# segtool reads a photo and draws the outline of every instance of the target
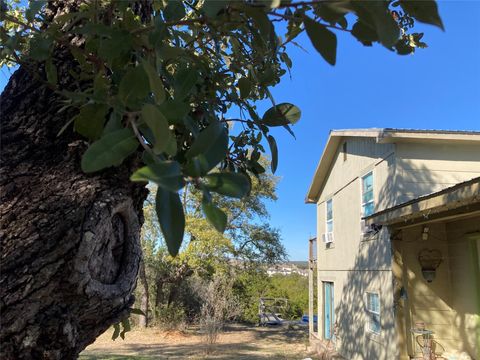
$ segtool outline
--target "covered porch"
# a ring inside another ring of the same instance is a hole
[[[388,228],[392,247],[392,262],[394,299],[395,329],[398,346],[398,359],[440,359],[457,360],[480,359],[480,177],[422,197],[377,213],[367,218],[367,222],[377,228],[380,226]]]

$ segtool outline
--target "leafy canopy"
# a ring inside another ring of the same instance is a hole
[[[367,47],[380,42],[386,49],[405,55],[427,45],[421,41],[423,34],[411,32],[415,20],[444,28],[434,0],[389,0],[368,1],[358,0],[304,1],[282,0],[188,0],[115,1],[97,0],[71,1],[31,1],[27,7],[21,7],[16,0],[0,0],[0,65],[20,64],[38,80],[62,97],[66,107],[75,107],[79,114],[66,122],[60,133],[73,130],[90,142],[81,162],[84,172],[95,172],[118,165],[140,148],[143,152],[144,165],[132,174],[132,181],[153,182],[158,185],[156,211],[170,254],[176,255],[184,237],[185,216],[178,193],[188,183],[202,192],[202,210],[209,222],[219,231],[225,230],[226,215],[215,203],[212,193],[241,198],[250,192],[251,177],[266,172],[259,160],[269,146],[274,172],[278,163],[277,145],[269,129],[281,126],[293,134],[291,127],[302,116],[299,108],[289,103],[276,103],[270,91],[293,65],[286,50],[304,30],[316,50],[331,65],[336,64],[337,32],[348,32]],[[263,114],[258,114],[255,102],[270,99],[272,107]],[[286,23],[286,33],[277,34],[277,23]],[[238,118],[230,118],[231,108],[240,114]]]

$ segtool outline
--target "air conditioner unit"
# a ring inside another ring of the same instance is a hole
[[[326,244],[333,243],[333,233],[331,232],[327,232],[329,233],[325,233],[322,235],[323,241]]]
[[[361,234],[365,234],[370,232],[371,229],[370,228],[366,223],[365,220],[361,220],[360,225]]]

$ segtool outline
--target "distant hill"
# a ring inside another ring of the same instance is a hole
[[[296,266],[301,269],[308,269],[308,261],[289,261],[286,263],[291,264],[292,264]]]

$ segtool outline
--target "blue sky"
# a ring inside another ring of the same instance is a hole
[[[302,120],[294,126],[296,140],[280,128],[273,131],[278,143],[280,159],[277,174],[281,179],[278,189],[279,200],[268,205],[271,215],[271,224],[281,230],[284,243],[292,260],[307,260],[307,239],[316,232],[315,205],[305,205],[304,199],[330,130],[335,129],[377,127],[480,130],[480,28],[477,23],[480,16],[480,1],[445,1],[439,0],[439,9],[446,31],[442,31],[432,26],[418,25],[417,30],[425,32],[424,40],[430,48],[418,51],[412,56],[398,56],[377,45],[371,48],[365,47],[348,34],[338,33],[337,65],[333,67],[327,64],[314,50],[305,36],[301,36],[299,41],[307,52],[294,47],[290,47],[290,56],[293,60],[292,79],[287,76],[272,91],[277,102],[292,102],[302,109]],[[0,75],[0,90],[4,87],[8,78],[8,72],[3,69]]]
[[[277,102],[291,101],[302,109],[302,119],[294,127],[296,140],[280,129],[275,129],[279,150],[279,165],[277,173],[282,179],[278,188],[279,200],[269,206],[272,225],[281,229],[285,245],[292,260],[306,260],[308,255],[307,239],[316,232],[316,206],[304,204],[304,199],[316,167],[331,129],[379,127],[480,130],[480,28],[477,23],[480,16],[480,1],[439,1],[439,10],[445,26],[445,33],[433,26],[418,26],[418,30],[425,32],[424,40],[430,48],[418,50],[413,56],[398,56],[378,45],[371,48],[364,47],[348,34],[338,34],[337,64],[332,68],[315,51],[306,37],[299,40],[308,53],[294,47],[290,48],[293,61],[292,80],[285,78],[283,82],[272,90]]]

